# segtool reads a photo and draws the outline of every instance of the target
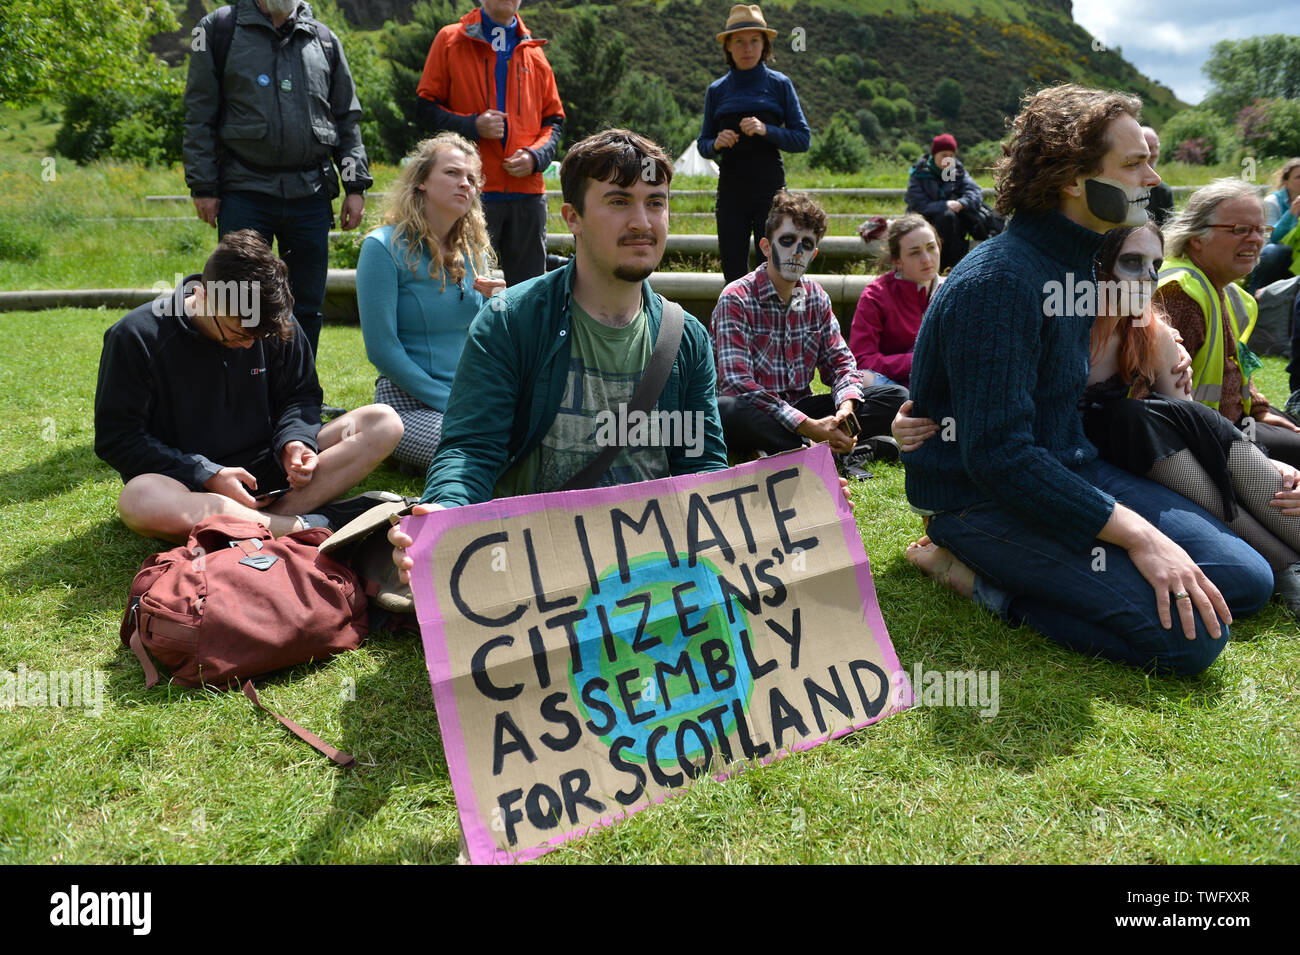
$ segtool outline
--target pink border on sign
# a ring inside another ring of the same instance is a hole
[[[651,805],[658,805],[674,793],[664,793],[644,805],[564,833],[539,845],[512,851],[500,850],[475,809],[477,803],[460,718],[451,688],[451,666],[442,624],[443,617],[430,575],[412,574],[412,588],[449,772],[457,800],[461,828],[472,864],[530,861],[589,831],[611,825]],[[900,680],[898,695],[875,717],[816,738],[795,743],[759,761],[763,765],[795,752],[809,749],[874,723],[913,704],[913,692],[891,643],[880,612],[868,560],[850,506],[841,493],[839,479],[828,446],[822,444],[798,451],[767,457],[719,472],[681,476],[642,483],[656,486],[659,497],[679,495],[715,481],[721,476],[744,472],[769,473],[797,464],[820,476],[835,501],[846,545],[857,566],[857,583],[867,622],[888,671]],[[620,503],[634,498],[641,483],[609,487],[506,498],[437,512],[432,515],[402,518],[402,530],[414,538],[409,553],[418,564],[430,554],[446,531],[482,521],[528,515],[541,511]],[[744,763],[714,777],[721,781],[744,769]]]

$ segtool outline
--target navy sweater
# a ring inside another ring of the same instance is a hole
[[[761,63],[749,70],[732,69],[709,86],[706,95],[702,131],[698,141],[699,152],[706,158],[717,158],[724,169],[736,159],[763,157],[780,163],[779,151],[802,152],[809,149],[811,134],[792,83],[785,75]],[[740,132],[739,123],[746,116],[755,116],[765,123],[768,132],[763,136],[748,136]],[[736,145],[715,153],[712,143],[723,129],[731,129],[741,134]]]
[[[907,495],[912,505],[936,512],[991,502],[1034,529],[1079,550],[1089,547],[1113,510],[1114,498],[1095,487],[1097,451],[1085,437],[1077,405],[1088,377],[1091,316],[1045,316],[1043,304],[1055,281],[1065,286],[1071,271],[1076,283],[1093,279],[1093,260],[1103,237],[1054,212],[1046,214],[1016,213],[1004,233],[984,243],[961,261],[937,292],[923,320],[915,347],[911,383],[915,414],[929,417],[947,428],[916,451],[904,455]]]

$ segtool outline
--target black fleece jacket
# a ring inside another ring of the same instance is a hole
[[[249,349],[227,347],[204,336],[184,314],[181,290],[201,278],[194,274],[169,297],[137,307],[105,332],[95,400],[95,452],[127,481],[140,474],[155,473],[171,477],[195,491],[224,467],[245,466],[260,454],[273,451],[277,458],[286,443],[298,439],[316,451],[322,397],[309,344],[299,327],[288,343],[259,339]]]

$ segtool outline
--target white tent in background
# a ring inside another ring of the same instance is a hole
[[[705,159],[698,151],[697,143],[693,141],[674,163],[674,174],[709,176],[715,178],[719,177],[719,168],[715,161]]]

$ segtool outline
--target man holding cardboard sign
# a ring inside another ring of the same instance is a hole
[[[663,256],[667,232],[672,162],[656,144],[627,130],[606,130],[572,146],[561,167],[562,215],[575,236],[576,254],[568,266],[520,284],[493,298],[473,321],[448,402],[442,440],[429,470],[422,501],[442,506],[471,504],[497,497],[618,484],[725,469],[727,461],[716,404],[714,363],[707,333],[699,322],[653,292],[647,280]],[[661,351],[659,392],[638,395],[643,378],[650,378],[656,350]],[[661,328],[670,331],[675,310],[678,342],[659,343]],[[399,548],[409,545],[409,538],[394,530],[389,539]]]

